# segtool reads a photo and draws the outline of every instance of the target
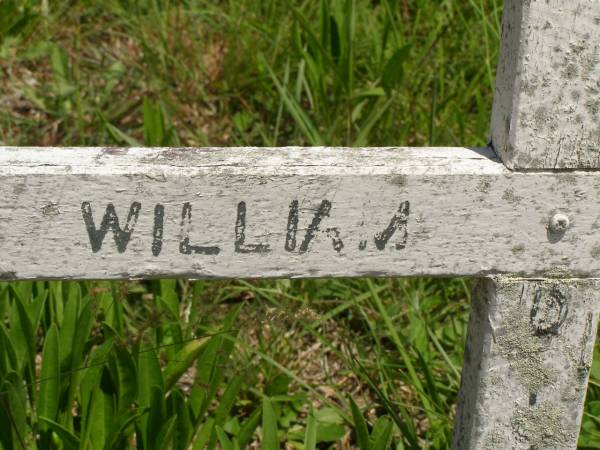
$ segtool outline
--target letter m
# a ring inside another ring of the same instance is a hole
[[[102,247],[103,242],[108,230],[112,231],[115,243],[119,253],[125,252],[138,219],[139,213],[141,208],[141,204],[137,202],[132,203],[129,212],[126,224],[122,230],[113,204],[109,202],[99,228],[96,227],[93,217],[91,205],[89,202],[83,202],[81,207],[83,219],[88,233],[93,253],[97,253]]]

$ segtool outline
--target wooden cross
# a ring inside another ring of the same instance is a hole
[[[493,117],[491,148],[212,148],[206,149],[0,148],[0,278],[5,279],[120,279],[166,277],[212,278],[465,276],[477,278],[454,439],[454,449],[570,449],[576,446],[597,327],[600,266],[600,2],[596,0],[507,0]]]

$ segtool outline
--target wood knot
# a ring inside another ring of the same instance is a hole
[[[568,311],[568,306],[566,297],[556,286],[545,292],[541,287],[536,290],[530,317],[530,322],[535,331],[535,335],[540,337],[553,335],[555,336],[559,334],[560,328],[566,319]]]

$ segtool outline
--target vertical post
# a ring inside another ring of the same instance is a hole
[[[530,280],[503,277],[478,280],[475,287],[453,442],[454,450],[507,449],[576,449],[595,339],[600,298],[600,280],[569,279],[569,273],[560,273],[557,278]],[[600,27],[600,2],[595,0],[505,0],[502,40],[492,117],[491,144],[508,168],[515,170],[593,169],[600,168]],[[547,232],[549,240],[558,246],[563,239],[577,239],[569,231],[569,220],[576,220],[576,211],[565,210],[558,192],[555,205],[549,205]]]
[[[598,80],[600,61],[600,3],[596,0],[505,0],[502,37],[492,118],[491,138],[493,147],[507,166],[514,169],[600,168],[600,130],[597,124],[600,117],[600,88]]]
[[[597,328],[599,287],[600,283],[594,280],[522,280],[506,278],[478,280],[474,289],[473,301],[453,445],[454,449],[575,449],[579,431]]]

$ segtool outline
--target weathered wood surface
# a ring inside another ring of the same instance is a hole
[[[597,277],[595,270],[578,274],[570,270],[558,275],[550,269],[540,280],[500,278],[480,280],[475,288],[453,442],[453,450],[510,449],[576,449],[597,326],[600,298],[598,280],[573,279],[569,276]],[[599,169],[600,162],[600,1],[594,0],[505,0],[503,32],[492,118],[491,143],[506,167],[530,174],[544,173],[558,181],[570,176],[581,182],[588,177],[590,189],[578,185],[572,195],[599,199],[596,187],[600,172],[557,171],[552,169]],[[540,253],[532,263],[547,269],[549,258],[565,241],[575,240],[590,232],[590,238],[597,227],[595,221],[585,225],[579,221],[575,199],[565,210],[555,211],[548,223],[548,240],[557,244]],[[554,197],[557,209],[566,199],[564,189],[536,183],[531,185],[531,197]],[[576,266],[597,251],[593,237],[569,257]],[[532,233],[524,224],[515,222],[515,244],[523,232]],[[533,226],[535,213],[533,208],[528,218]],[[501,201],[495,205],[500,212],[505,207]]]
[[[517,280],[500,279],[479,280],[475,286],[455,432],[453,448],[458,450],[537,449],[576,449],[596,335],[598,314],[600,310],[600,280]]]
[[[508,167],[519,169],[564,168],[600,168],[600,0],[506,0],[505,5],[500,62],[498,68],[492,123],[492,144]]]
[[[594,173],[512,173],[487,150],[451,149],[358,149],[306,148],[268,149],[244,148],[214,149],[67,149],[0,148],[0,275],[3,279],[68,278],[98,279],[178,276],[200,278],[395,276],[482,276],[507,272],[524,276],[548,275],[585,277],[600,275],[600,178]],[[552,231],[549,227],[557,213],[569,220],[565,230]]]

